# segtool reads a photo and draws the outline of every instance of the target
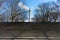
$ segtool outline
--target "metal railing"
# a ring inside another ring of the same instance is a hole
[[[17,39],[15,40],[20,39],[30,39],[28,40],[32,39],[30,40],[37,39],[43,39],[46,40],[44,39],[49,40],[55,39],[58,38],[56,39],[60,38],[60,37],[49,37],[49,39],[46,37],[0,37],[0,39],[8,39],[13,40]]]
[[[14,40],[17,39],[15,40],[20,39],[48,39],[45,37],[0,37],[0,39],[7,39]],[[52,38],[51,36],[50,38]]]

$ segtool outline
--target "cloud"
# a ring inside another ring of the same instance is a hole
[[[22,8],[22,9],[29,10],[29,7],[20,2],[19,1],[18,6]]]

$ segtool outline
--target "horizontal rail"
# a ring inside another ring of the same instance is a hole
[[[47,39],[47,37],[5,37],[0,37],[0,39]],[[49,38],[60,38],[60,37],[48,37]]]

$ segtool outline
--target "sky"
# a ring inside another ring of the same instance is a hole
[[[39,3],[49,2],[52,1],[57,1],[55,0],[26,0],[27,5],[32,9],[36,7]]]
[[[4,13],[6,11],[6,9],[8,9],[8,7],[7,7],[8,3],[6,2],[2,4],[1,8],[0,8],[0,11],[1,11],[0,14]],[[4,9],[2,9],[3,7]],[[6,5],[7,4],[7,5]]]

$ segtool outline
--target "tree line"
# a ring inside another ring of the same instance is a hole
[[[37,9],[33,10],[35,11],[35,14],[33,18],[31,19],[35,22],[57,22],[58,18],[59,18],[60,14],[59,8],[60,6],[53,2],[48,2],[50,3],[45,3],[39,4]]]
[[[27,19],[27,14],[26,16],[27,12],[27,11],[18,6],[18,3],[22,1],[24,4],[24,0],[0,0],[0,6],[1,4],[0,8],[1,10],[0,11],[1,15],[0,13],[0,22],[6,22],[4,21],[9,22],[10,19],[10,22],[19,22],[17,21],[22,22],[24,22],[25,19]],[[5,5],[3,5],[4,3]],[[7,4],[5,4],[5,3],[6,3]],[[7,6],[7,7],[6,8],[6,6]],[[23,7],[23,6],[22,5],[22,7]],[[4,10],[6,11],[3,11]],[[1,12],[2,12],[3,13],[1,13]]]

